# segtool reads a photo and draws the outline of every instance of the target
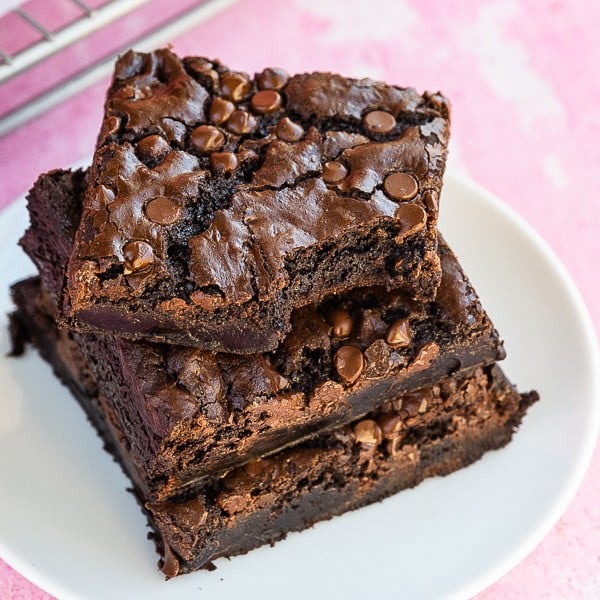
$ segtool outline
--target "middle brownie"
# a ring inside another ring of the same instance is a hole
[[[166,499],[191,490],[205,479],[329,429],[347,424],[402,393],[409,392],[450,374],[499,360],[505,355],[496,332],[451,250],[441,241],[440,250],[443,278],[434,302],[416,302],[400,292],[366,287],[303,308],[292,315],[292,330],[274,352],[248,356],[212,353],[192,348],[130,341],[111,335],[71,334],[91,363],[102,390],[131,446],[131,455],[142,475],[143,492],[149,499]],[[32,224],[21,244],[39,267],[44,285],[56,301],[81,206],[82,174],[56,171],[40,178],[28,198]]]

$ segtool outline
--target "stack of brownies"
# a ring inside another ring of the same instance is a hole
[[[39,269],[39,276],[15,284],[12,294],[17,308],[11,320],[17,354],[27,340],[35,345],[82,405],[110,451],[126,471],[150,523],[164,573],[170,577],[208,566],[215,557],[239,554],[336,515],[383,498],[433,475],[447,474],[508,443],[536,393],[518,394],[495,363],[505,356],[500,339],[457,260],[436,229],[449,132],[449,108],[445,97],[324,72],[289,77],[282,69],[266,69],[253,78],[201,57],[179,58],[166,48],[146,54],[129,51],[117,61],[92,166],[88,171],[54,171],[41,176],[27,197],[31,224],[20,243]]]

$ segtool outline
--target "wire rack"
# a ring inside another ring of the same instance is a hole
[[[27,9],[28,3],[7,13],[12,23],[29,29],[28,33],[33,41],[24,47],[14,51],[8,50],[3,42],[6,37],[1,30],[4,21],[0,20],[0,86],[18,85],[18,79],[22,78],[55,55],[119,20],[151,3],[151,0],[111,0],[102,2],[87,0],[60,0],[64,10],[65,1],[77,9],[75,17],[64,23],[50,27]],[[34,91],[15,106],[6,107],[0,97],[0,136],[78,92],[110,73],[115,56],[132,46],[140,50],[148,50],[171,40],[178,35],[206,20],[237,1],[235,0],[196,0],[173,14],[166,20],[142,34],[130,37],[70,74],[58,82],[54,82],[46,89]],[[51,3],[59,0],[46,0],[45,13],[52,13]]]

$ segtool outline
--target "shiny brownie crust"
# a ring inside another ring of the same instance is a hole
[[[356,80],[325,72],[289,76],[280,69],[266,69],[254,77],[232,71],[218,61],[195,57],[181,59],[165,48],[148,54],[127,52],[116,64],[84,202],[82,218],[69,265],[62,308],[71,326],[111,331],[132,338],[188,345],[212,351],[254,353],[274,350],[289,328],[292,309],[359,286],[405,287],[415,298],[433,299],[441,274],[436,251],[438,204],[449,136],[449,104],[440,94],[417,94],[412,88],[400,88],[365,79]]]

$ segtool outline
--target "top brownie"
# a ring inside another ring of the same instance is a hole
[[[189,345],[215,351],[254,353],[272,350],[290,327],[291,309],[358,286],[404,287],[414,298],[433,299],[441,276],[437,247],[437,212],[449,132],[449,106],[440,94],[425,94],[365,79],[359,81],[324,72],[289,77],[282,69],[268,68],[253,77],[230,70],[219,62],[196,57],[179,58],[166,48],[147,54],[129,51],[118,60],[110,89],[75,244],[67,272],[63,310],[71,326],[114,331],[122,336]]]

